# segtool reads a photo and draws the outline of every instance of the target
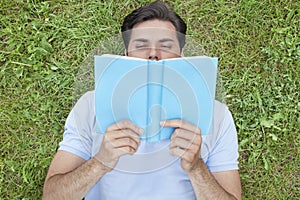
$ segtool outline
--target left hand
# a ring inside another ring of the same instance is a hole
[[[171,155],[176,156],[181,158],[181,166],[186,173],[188,173],[192,171],[196,167],[200,160],[200,152],[202,140],[200,128],[197,127],[185,121],[181,120],[166,120],[161,122],[161,126],[175,128],[175,129],[172,136],[171,137],[171,143],[169,148],[170,152]]]

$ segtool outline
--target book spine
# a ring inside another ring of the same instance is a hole
[[[147,97],[147,123],[146,140],[149,141],[159,141],[160,137],[160,131],[161,127],[159,123],[160,123],[161,117],[162,94],[163,86],[164,66],[163,62],[151,61],[149,59],[148,64],[148,71],[147,76],[148,74],[147,80],[148,78]]]

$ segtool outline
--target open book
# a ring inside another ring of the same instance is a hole
[[[174,58],[157,61],[108,54],[94,57],[95,77],[95,102],[96,122],[97,132],[104,133],[108,126],[119,121],[127,119],[144,129],[144,133],[141,137],[142,140],[153,142],[169,139],[174,131],[173,128],[163,127],[159,124],[161,120],[172,119],[181,119],[193,124],[201,128],[201,134],[204,135],[211,133],[213,120],[213,109],[216,86],[217,66],[218,62],[217,58],[197,56],[191,57]]]

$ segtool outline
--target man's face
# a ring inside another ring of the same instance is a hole
[[[176,30],[172,23],[168,21],[154,20],[149,20],[135,25],[131,31],[131,35],[127,55],[131,57],[143,58],[144,59],[159,60],[164,59],[181,57],[179,42],[176,34]]]

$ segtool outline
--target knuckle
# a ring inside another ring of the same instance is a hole
[[[201,136],[198,134],[194,134],[192,140],[191,141],[195,144],[199,144],[201,140]]]
[[[175,137],[172,142],[175,146],[179,145],[180,141],[180,138]]]
[[[175,148],[173,148],[169,150],[170,154],[174,156],[176,155],[175,150]]]
[[[192,151],[196,153],[197,152],[199,151],[199,146],[197,145],[193,145],[192,147]]]
[[[107,127],[106,132],[109,132],[113,129],[113,125],[111,125]]]
[[[202,142],[202,138],[201,135],[197,134],[195,139],[196,139],[197,144],[198,143],[201,143]]]
[[[192,141],[189,141],[185,143],[185,147],[186,149],[190,149],[193,148],[193,144]]]
[[[137,144],[140,144],[140,140],[141,142],[140,137],[136,136],[136,140]]]
[[[130,138],[126,138],[126,144],[132,145],[133,142],[132,141]]]
[[[127,152],[132,153],[135,151],[129,146],[127,146]]]
[[[175,139],[176,137],[176,130],[174,130],[172,134],[170,139],[171,141]]]
[[[104,133],[103,140],[103,141],[107,141],[110,140],[110,134],[106,133],[105,135]]]
[[[136,149],[138,146],[138,144],[136,142],[131,140],[131,146]]]
[[[176,128],[174,132],[176,137],[177,136],[181,133],[179,132],[181,132],[179,128]]]

